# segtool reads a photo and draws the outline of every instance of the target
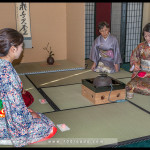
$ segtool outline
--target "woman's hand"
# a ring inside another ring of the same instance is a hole
[[[26,92],[26,90],[22,89],[22,94],[25,94]]]
[[[140,66],[135,64],[133,72],[134,70],[136,72],[141,70]]]
[[[40,114],[38,114],[34,111],[33,110],[28,108],[28,109],[31,114],[33,118],[42,118],[38,115]]]
[[[35,112],[31,112],[32,117],[35,118],[40,118],[38,119],[42,118]]]
[[[34,112],[32,109],[28,108],[29,113],[30,112]]]
[[[91,69],[93,72],[96,66],[96,63],[94,62],[91,68]]]
[[[119,67],[118,64],[114,64],[115,68],[115,71],[118,72],[119,71]]]

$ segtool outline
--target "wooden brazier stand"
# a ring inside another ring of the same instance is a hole
[[[97,104],[103,104],[113,102],[119,100],[125,99],[126,95],[125,84],[117,80],[118,79],[111,78],[112,80],[112,87],[110,86],[105,86],[96,88],[93,84],[93,82],[94,78],[89,78],[91,79],[84,79],[83,78],[81,87],[82,89],[82,95],[92,102],[92,103]]]

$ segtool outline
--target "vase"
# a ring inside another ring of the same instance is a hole
[[[47,59],[47,63],[50,65],[53,65],[54,63],[54,58],[51,56],[50,55]]]

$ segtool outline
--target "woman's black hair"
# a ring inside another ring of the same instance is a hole
[[[9,50],[11,47],[11,46],[18,47],[22,42],[23,44],[23,41],[24,39],[22,34],[16,30],[11,28],[3,28],[5,29],[1,29],[0,32],[0,57],[6,56],[8,54]]]
[[[150,32],[150,23],[148,23],[144,26],[142,34],[144,38],[144,32]]]
[[[107,22],[103,21],[104,22],[100,22],[98,26],[100,31],[101,30],[101,28],[102,30],[105,25],[108,29],[109,28],[109,24]]]

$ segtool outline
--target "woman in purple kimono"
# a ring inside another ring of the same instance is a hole
[[[116,38],[112,35],[110,34],[109,30],[109,25],[105,22],[101,22],[99,25],[99,31],[101,35],[98,36],[95,40],[93,44],[91,49],[90,58],[93,62],[93,64],[91,68],[94,71],[98,72],[102,72],[111,73],[118,72],[120,68],[120,64],[122,61],[119,48],[118,42]]]
[[[1,107],[3,110],[1,115],[0,116],[0,141],[4,141],[7,144],[11,142],[15,147],[19,147],[38,142],[45,140],[52,137],[56,133],[57,129],[52,121],[44,115],[40,113],[35,112],[32,110],[27,108],[24,101],[22,97],[22,83],[17,73],[13,67],[12,64],[13,60],[18,59],[23,50],[23,38],[22,34],[15,30],[10,28],[5,28],[1,30],[0,31],[0,99]]]

